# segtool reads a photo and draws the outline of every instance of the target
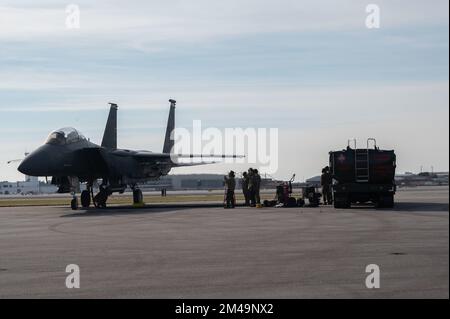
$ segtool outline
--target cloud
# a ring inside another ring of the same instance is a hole
[[[366,0],[344,0],[336,4],[334,0],[311,1],[281,0],[214,1],[204,0],[186,1],[170,0],[168,1],[129,1],[125,7],[121,1],[75,1],[81,11],[81,28],[76,30],[66,30],[65,25],[65,2],[45,1],[38,7],[34,2],[24,1],[6,2],[0,9],[0,39],[6,40],[49,41],[57,42],[62,40],[83,42],[106,37],[114,41],[121,41],[137,49],[148,50],[158,50],[157,43],[191,42],[213,40],[217,38],[266,33],[326,31],[364,30]],[[432,5],[424,1],[393,1],[381,0],[376,2],[381,7],[382,27],[409,27],[426,24],[431,25],[441,24],[448,25],[448,0],[435,0]]]
[[[359,84],[355,83],[336,85],[308,86],[263,84],[259,85],[231,84],[214,85],[196,84],[187,87],[182,83],[172,83],[172,87],[164,87],[157,83],[138,82],[133,84],[132,88],[125,83],[119,82],[98,81],[94,83],[65,81],[64,77],[56,77],[52,80],[62,88],[69,87],[73,84],[79,89],[91,87],[93,94],[82,94],[78,91],[71,93],[64,90],[57,95],[49,96],[49,102],[20,105],[9,107],[3,101],[0,105],[0,112],[12,112],[47,111],[54,112],[105,109],[106,103],[111,99],[119,104],[122,110],[164,110],[170,97],[178,98],[179,108],[192,111],[196,109],[200,112],[214,108],[217,114],[239,111],[250,112],[265,110],[272,111],[276,108],[296,114],[306,114],[319,117],[326,111],[331,116],[339,116],[342,109],[357,115],[363,106],[366,113],[372,117],[382,112],[398,113],[402,114],[408,111],[419,110],[430,111],[424,105],[432,107],[445,105],[449,81],[387,83]],[[15,79],[15,84],[6,80],[4,88],[0,83],[0,89],[21,88],[28,78],[26,74]],[[49,81],[50,77],[43,76],[35,79],[29,83],[30,87],[41,89],[46,85],[53,86]],[[74,98],[68,98],[72,93]],[[99,90],[104,93],[95,93]]]

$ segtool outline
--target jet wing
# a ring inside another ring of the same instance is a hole
[[[189,158],[244,158],[245,156],[236,155],[212,154],[178,154],[160,153],[156,153],[141,151],[140,151],[132,154],[131,154],[134,158],[139,159],[152,159],[156,160],[161,159],[168,159]]]
[[[246,156],[219,154],[221,155],[209,154],[175,154],[177,155],[173,155],[177,160],[180,159],[190,158],[192,159],[199,158],[203,159],[204,158],[242,158]],[[221,162],[216,161],[212,161],[208,162],[202,161],[203,162],[188,163],[178,162],[174,163],[174,167],[194,166],[203,165],[214,164],[219,163]]]
[[[245,156],[238,155],[234,155],[216,154],[175,154],[174,157],[181,158],[244,158]]]
[[[202,165],[215,164],[220,162],[199,162],[197,163],[174,163],[174,167],[182,167],[195,166]]]
[[[204,154],[178,154],[158,153],[154,153],[150,152],[140,151],[132,154],[133,158],[143,163],[149,163],[157,165],[170,165],[173,167],[183,167],[204,165],[221,163],[217,161],[204,161],[191,163],[185,162],[179,162],[178,159],[184,159],[188,158],[192,159],[205,158],[241,158],[245,156],[233,155],[216,155],[212,154],[208,155]]]

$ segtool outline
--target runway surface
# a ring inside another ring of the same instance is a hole
[[[445,187],[429,187],[398,191],[396,209],[378,210],[368,207],[338,210],[331,207],[309,208],[239,208],[228,210],[212,205],[201,207],[179,205],[148,207],[143,209],[117,208],[73,212],[67,207],[34,207],[0,208],[0,298],[237,298],[449,298],[449,189]],[[367,289],[365,283],[367,274],[364,270],[368,264],[378,264],[381,274],[380,289]],[[65,283],[67,274],[65,270],[68,264],[76,264],[80,267],[81,285],[80,289],[67,289]]]

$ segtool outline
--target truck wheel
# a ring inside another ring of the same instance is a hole
[[[375,207],[378,208],[384,208],[384,202],[382,197],[381,196],[378,200],[378,201],[375,202]]]
[[[339,200],[334,202],[334,208],[343,209],[349,208],[351,206],[345,201],[343,201]]]
[[[88,190],[83,190],[81,194],[81,203],[83,208],[87,208],[89,207],[91,203],[91,199],[90,194]]]
[[[380,195],[378,202],[376,203],[376,207],[379,208],[393,208],[394,206],[394,195],[392,194],[382,194],[384,195]]]
[[[334,208],[339,208],[343,209],[350,208],[351,206],[350,199],[349,201],[348,195],[335,195],[334,198]]]
[[[386,207],[389,208],[393,208],[394,206],[394,196],[393,194],[389,194],[386,199]]]

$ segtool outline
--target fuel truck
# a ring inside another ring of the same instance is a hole
[[[357,148],[356,144],[356,140],[349,140],[347,148],[340,151],[331,151],[329,154],[329,165],[333,180],[332,188],[334,205],[335,208],[350,208],[352,204],[359,204],[372,203],[379,208],[390,208],[394,206],[394,197],[396,190],[395,178],[396,162],[396,156],[394,150],[382,150],[378,148],[375,138],[368,138],[366,148]],[[351,141],[354,141],[354,147],[350,147]]]

